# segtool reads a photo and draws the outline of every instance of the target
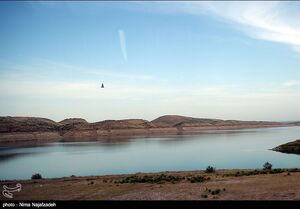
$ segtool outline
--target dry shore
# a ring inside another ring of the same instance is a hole
[[[22,191],[14,193],[14,200],[300,200],[300,172],[283,172],[275,174],[265,174],[237,176],[226,176],[226,174],[232,174],[243,171],[246,173],[254,170],[219,170],[214,173],[206,173],[203,171],[188,171],[174,172],[152,173],[139,173],[135,175],[141,178],[164,175],[168,177],[173,176],[174,180],[164,182],[148,183],[125,183],[121,181],[133,175],[119,175],[99,176],[77,177],[69,177],[53,179],[31,180],[9,181],[4,181],[0,182],[0,186],[7,185],[13,186],[17,183],[22,183]],[[208,180],[202,182],[190,183],[192,182],[186,179],[201,176]],[[4,196],[1,196],[0,200],[4,200]],[[182,178],[177,182],[176,179]]]
[[[127,139],[133,137],[146,137],[183,135],[188,134],[197,134],[204,133],[208,131],[235,130],[247,129],[264,128],[289,127],[293,125],[281,125],[244,125],[234,126],[194,127],[185,127],[179,130],[178,128],[162,128],[140,129],[128,129],[100,130],[76,130],[68,132],[64,134],[60,134],[59,132],[22,132],[0,133],[0,146],[4,146],[10,147],[26,145],[34,145],[46,143],[59,142],[82,142],[93,141],[110,140]]]

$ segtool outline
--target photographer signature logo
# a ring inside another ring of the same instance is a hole
[[[22,188],[22,186],[19,182],[15,187],[9,187],[5,185],[3,185],[3,189],[2,193],[4,197],[5,196],[7,198],[13,198],[13,193],[16,192],[20,192]]]

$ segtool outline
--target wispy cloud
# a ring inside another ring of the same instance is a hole
[[[125,99],[146,98],[149,96],[158,96],[168,94],[167,90],[163,90],[157,87],[146,86],[132,85],[125,85],[111,84],[109,88],[101,89],[99,83],[92,81],[77,82],[67,81],[52,81],[54,80],[46,81],[24,80],[19,80],[1,81],[0,92],[0,96],[32,96],[41,98],[45,97],[50,98],[62,99],[66,100],[71,99],[79,99],[84,100],[89,99],[94,101],[103,100],[121,100]]]
[[[50,75],[54,75],[62,77],[67,74],[72,74],[74,79],[75,78],[85,79],[81,76],[89,77],[94,79],[98,79],[100,77],[107,80],[109,79],[113,79],[116,81],[124,80],[124,79],[132,81],[161,81],[161,79],[158,79],[153,76],[149,74],[136,73],[120,72],[116,70],[107,69],[99,68],[94,68],[83,66],[71,65],[73,64],[59,62],[46,59],[36,58],[32,58],[34,59],[29,59],[29,63],[22,63],[10,62],[0,59],[0,70],[7,69],[7,71],[1,73],[1,76],[12,78],[18,75],[22,77],[33,77],[31,76],[49,78]],[[70,77],[67,78],[71,79]],[[66,79],[66,77],[63,78]]]
[[[287,87],[300,86],[300,80],[289,80],[291,81],[287,81],[282,84],[282,86]]]
[[[127,61],[127,54],[126,41],[125,34],[123,30],[119,30],[118,32],[119,36],[120,45],[122,52],[123,57],[126,63]]]
[[[300,2],[229,2],[189,2],[163,3],[159,6],[165,8],[169,7],[174,12],[182,12],[197,15],[207,15],[212,16],[220,21],[223,21],[242,31],[249,36],[256,39],[264,40],[281,43],[290,46],[295,52],[300,53],[300,12],[299,14],[300,6]],[[161,8],[159,11],[163,11]]]

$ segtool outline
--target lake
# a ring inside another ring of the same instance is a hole
[[[0,148],[0,179],[29,179],[33,173],[40,173],[45,178],[69,176],[72,175],[80,176],[91,175],[124,174],[142,172],[175,171],[205,169],[209,165],[219,168],[231,169],[236,168],[261,168],[266,161],[272,163],[274,168],[285,168],[300,167],[300,155],[281,153],[269,150],[278,145],[295,140],[300,138],[300,127],[282,127],[280,128],[270,128],[218,131],[209,131],[195,135],[182,135],[146,138],[137,138],[113,140],[106,140],[95,142],[53,143],[46,144],[33,147]]]

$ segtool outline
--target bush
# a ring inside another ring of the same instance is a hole
[[[200,181],[200,183],[205,181],[208,180],[210,180],[202,176],[197,176],[199,175],[195,176],[192,176],[187,178],[187,180],[191,182],[192,183],[199,183]]]
[[[201,197],[204,198],[208,198],[208,195],[206,194],[202,194]]]
[[[206,169],[207,174],[208,173],[212,173],[215,172],[215,168],[211,166],[208,166]]]
[[[266,162],[263,166],[263,170],[271,170],[272,168],[272,164],[268,162]]]
[[[180,181],[184,179],[183,177],[161,174],[162,175],[158,175],[148,176],[149,175],[141,176],[133,175],[125,178],[125,179],[118,181],[118,183],[122,183],[120,184],[127,183],[163,183],[168,182],[175,183]]]
[[[32,175],[31,179],[42,179],[42,175],[38,173],[36,173]]]
[[[222,191],[220,189],[216,189],[211,192],[212,195],[216,195],[220,193]]]

